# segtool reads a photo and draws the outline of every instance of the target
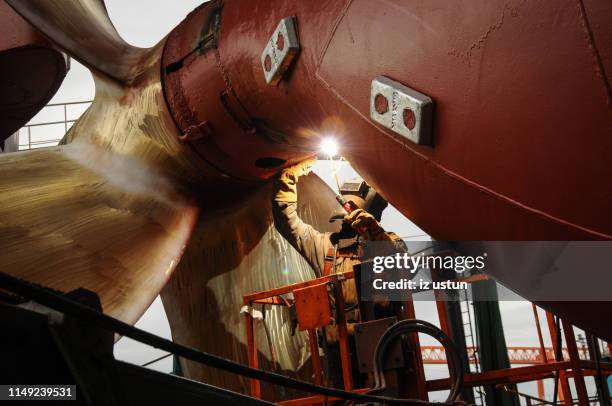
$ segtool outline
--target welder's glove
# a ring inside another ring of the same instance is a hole
[[[291,203],[297,202],[297,184],[299,177],[307,175],[311,171],[312,167],[316,161],[316,158],[310,158],[283,170],[278,180],[278,190],[275,196],[275,201]]]
[[[358,208],[354,208],[353,211],[345,216],[344,221],[347,223],[361,235],[371,241],[392,241],[389,236],[378,222],[373,215],[362,209]]]

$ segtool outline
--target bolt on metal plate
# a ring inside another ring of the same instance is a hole
[[[299,44],[297,36],[294,17],[286,17],[281,20],[268,42],[261,55],[261,63],[265,78],[267,83],[271,85],[277,85],[296,56],[299,51]]]
[[[432,145],[433,102],[431,98],[398,82],[392,80],[383,76],[378,76],[371,82],[370,116],[374,121],[415,143],[423,145]]]

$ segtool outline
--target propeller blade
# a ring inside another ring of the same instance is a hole
[[[247,364],[247,353],[244,317],[240,312],[246,294],[311,279],[315,274],[302,258],[275,229],[271,211],[272,185],[268,184],[239,205],[201,216],[191,241],[173,277],[162,292],[162,298],[171,328],[174,341],[235,360]],[[298,332],[292,337],[289,316],[280,306],[267,307],[265,319],[270,334],[278,369],[295,373],[308,359],[307,336]],[[332,191],[320,178],[312,174],[299,181],[300,214],[304,220],[322,231],[330,231],[329,215],[337,205]],[[196,363],[182,361],[183,372],[186,377],[246,393],[248,382],[235,375],[208,368]],[[258,323],[256,327],[261,358],[271,359],[263,324]],[[269,364],[262,367],[272,370],[274,367]]]
[[[56,148],[4,155],[0,157],[0,258],[3,272],[65,292],[82,287],[96,292],[101,298],[104,312],[127,322],[134,323],[152,302],[171,275],[191,234],[198,210],[178,200],[164,178],[153,174],[143,177],[134,177],[126,169],[138,170],[138,165],[129,157],[110,155],[87,145],[75,144]]]
[[[7,0],[7,3],[33,25],[70,55],[92,69],[105,74],[118,81],[127,82],[143,71],[143,66],[141,62],[148,49],[131,46],[120,37],[112,23],[102,0],[76,0],[72,1],[52,0],[41,1],[31,0]]]
[[[138,78],[138,86],[124,86],[105,76],[93,75],[96,82],[96,98],[90,107],[71,128],[64,138],[62,147],[0,156],[0,261],[3,271],[63,291],[83,287],[94,291],[100,295],[105,312],[130,323],[135,322],[163,287],[178,263],[189,238],[198,213],[190,187],[203,170],[201,162],[179,141],[176,127],[167,111],[159,80],[159,48],[155,48],[141,66],[147,67]]]

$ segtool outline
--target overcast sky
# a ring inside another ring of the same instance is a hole
[[[131,44],[142,47],[149,47],[157,43],[193,9],[202,1],[195,0],[106,0],[106,5],[112,20],[122,37]],[[507,302],[501,304],[504,325],[508,346],[538,346],[530,304],[523,302]],[[51,102],[59,103],[91,100],[94,96],[94,87],[90,72],[73,60],[72,67],[60,89]],[[123,338],[116,346],[115,357],[139,364],[152,360],[163,353]],[[417,239],[428,238],[424,232],[393,208],[388,208],[383,217],[383,226],[402,236]],[[158,298],[136,326],[166,337],[170,337],[169,327],[159,298]],[[434,302],[416,302],[417,317],[438,324]],[[314,171],[334,188],[329,162],[318,162]],[[356,175],[348,164],[343,164],[339,172],[340,178],[346,180]],[[445,376],[444,366],[428,366],[428,377]],[[152,365],[158,370],[170,371],[171,366],[170,358]],[[69,112],[69,118],[76,118],[84,108],[75,105]],[[58,114],[46,111],[32,121],[51,121],[50,114]],[[521,390],[535,394],[535,384],[521,385]],[[59,138],[64,131],[60,128],[57,135],[50,135],[49,131],[44,135],[48,138]],[[546,345],[550,344],[546,327],[543,326]],[[424,343],[433,344],[431,340],[423,339]]]

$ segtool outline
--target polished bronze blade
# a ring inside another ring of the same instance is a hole
[[[157,173],[149,172],[146,176],[134,177],[129,172],[141,170],[138,162],[123,156],[112,156],[89,145],[74,144],[56,148],[3,155],[0,162],[0,186],[0,261],[3,272],[62,291],[68,291],[82,287],[96,292],[102,300],[104,312],[130,323],[135,322],[150,304],[169,278],[179,260],[197,217],[197,209],[176,199],[171,185]]]
[[[272,185],[268,184],[243,202],[221,210],[202,214],[190,243],[174,275],[161,294],[171,328],[174,341],[247,364],[244,315],[240,314],[243,295],[313,278],[315,274],[302,258],[274,228],[271,210]],[[308,350],[307,336],[298,332],[292,337],[288,313],[274,305],[266,314],[265,321],[270,333],[278,368],[293,375],[307,362]],[[329,215],[336,206],[333,192],[320,178],[313,174],[299,181],[299,212],[303,219],[320,230],[330,230]],[[229,374],[191,362],[181,361],[183,371],[186,377],[240,391],[246,392],[248,383],[235,374]],[[264,368],[273,369],[264,326],[258,322],[257,329],[258,347]]]
[[[64,291],[82,287],[92,290],[100,295],[105,312],[128,322],[135,322],[157,295],[175,268],[187,243],[198,212],[190,187],[205,170],[194,155],[179,141],[177,129],[167,111],[159,80],[159,46],[148,51],[142,66],[148,66],[138,78],[138,86],[128,86],[102,75],[94,75],[96,83],[96,97],[90,108],[72,127],[59,148],[18,153],[0,156],[0,259],[2,271]]]
[[[144,68],[142,59],[146,53],[146,49],[131,46],[120,37],[109,18],[103,0],[46,0],[42,1],[32,0],[6,0],[10,5],[29,22],[63,49],[70,55],[92,69],[105,74],[119,81],[129,81],[142,72]]]

